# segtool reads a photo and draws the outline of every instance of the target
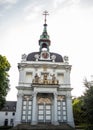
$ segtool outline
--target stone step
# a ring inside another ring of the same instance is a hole
[[[75,128],[73,128],[67,124],[62,124],[55,126],[56,125],[46,124],[40,124],[36,125],[24,124],[20,124],[11,129],[14,130],[75,130]]]

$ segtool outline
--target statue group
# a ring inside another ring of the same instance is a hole
[[[51,75],[49,75],[53,78],[49,79],[47,74],[44,74],[42,80],[41,77],[40,78],[36,72],[36,75],[35,75],[32,83],[35,84],[58,84],[59,83],[55,76],[55,74]]]

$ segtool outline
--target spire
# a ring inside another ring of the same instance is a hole
[[[44,16],[45,14],[45,21],[44,19],[46,25],[46,16],[49,15],[47,11],[45,10],[43,13]]]
[[[46,20],[47,22],[46,18],[48,14],[49,15],[47,11],[44,11],[43,14],[45,16],[44,21],[44,26],[43,24],[44,27],[42,35],[41,34],[39,42],[40,48],[40,53],[44,47],[45,49],[46,47],[47,51],[49,51],[49,47],[50,43],[49,36],[47,32],[47,27]]]

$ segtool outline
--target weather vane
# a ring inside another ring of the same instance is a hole
[[[44,16],[45,14],[45,25],[46,23],[46,19],[47,15],[49,15],[48,11],[45,10],[43,13]]]

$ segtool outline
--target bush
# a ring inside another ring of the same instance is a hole
[[[0,130],[7,130],[13,128],[10,126],[0,126]]]
[[[93,130],[93,125],[89,125],[91,126],[88,126],[84,129],[87,130]]]

